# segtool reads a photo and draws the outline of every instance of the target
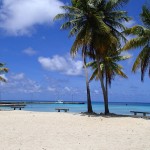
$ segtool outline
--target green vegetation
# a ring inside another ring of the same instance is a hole
[[[87,100],[87,109],[89,113],[93,112],[91,100],[90,89],[90,82],[94,79],[99,81],[102,91],[104,101],[105,113],[106,115],[109,114],[108,97],[108,86],[111,86],[112,80],[114,80],[116,76],[127,78],[127,75],[123,71],[123,67],[119,63],[120,61],[124,61],[130,58],[130,56],[123,56],[122,52],[126,50],[141,48],[141,51],[137,57],[132,68],[132,72],[136,72],[140,67],[141,71],[141,80],[144,81],[144,76],[147,70],[149,71],[149,77],[150,75],[150,8],[148,5],[144,5],[142,9],[140,16],[144,26],[138,25],[134,26],[130,28],[125,27],[124,24],[132,19],[127,15],[127,12],[122,10],[122,7],[127,4],[130,0],[71,0],[71,5],[62,6],[64,13],[57,15],[54,20],[63,19],[64,23],[62,24],[61,29],[65,30],[69,30],[69,37],[74,37],[74,41],[70,50],[72,57],[75,57],[77,53],[81,53],[83,60],[83,67],[85,71],[86,82]],[[0,63],[0,74],[8,73],[8,70],[4,64]],[[88,70],[89,66],[93,71],[92,75],[89,80]],[[134,37],[129,41],[127,41],[126,36],[131,35]],[[0,75],[0,80],[6,82],[6,80]]]
[[[65,19],[66,22],[61,26],[61,29],[69,29],[70,31],[69,37],[74,36],[75,36],[75,39],[73,44],[71,48],[71,53],[74,57],[78,51],[81,50],[82,52],[82,56],[87,58],[87,57],[95,61],[96,61],[98,69],[98,76],[102,90],[104,99],[105,109],[105,114],[109,114],[108,101],[108,96],[104,82],[103,77],[103,73],[100,67],[100,61],[101,63],[109,52],[110,51],[114,52],[118,50],[117,49],[121,48],[121,40],[126,41],[126,40],[125,36],[118,30],[124,30],[126,29],[122,23],[122,22],[131,20],[130,19],[127,15],[127,12],[123,11],[122,12],[119,8],[128,2],[128,0],[108,0],[110,1],[104,0],[72,0],[71,6],[62,6],[62,7],[65,11],[66,12],[62,14],[58,14],[55,18],[56,19]],[[88,104],[90,104],[89,101]]]
[[[144,26],[142,26],[138,25],[128,29],[124,32],[128,35],[131,35],[136,36],[136,37],[127,42],[123,49],[125,50],[132,49],[142,48],[140,53],[137,57],[132,68],[132,71],[135,72],[140,68],[141,68],[141,79],[143,82],[145,73],[148,69],[149,73],[149,77],[150,75],[150,8],[147,7],[149,6],[143,6],[141,16],[140,14],[141,19],[143,22]]]
[[[124,78],[128,78],[124,72],[122,71],[123,67],[117,63],[119,62],[130,58],[130,56],[123,56],[121,55],[121,51],[119,50],[117,51],[116,51],[112,53],[112,51],[108,51],[108,52],[104,58],[103,57],[103,61],[100,62],[100,66],[102,74],[103,79],[105,84],[105,88],[107,95],[108,98],[108,85],[111,86],[112,79],[113,81],[116,75],[117,75]],[[96,61],[92,61],[94,62],[89,62],[87,65],[87,67],[92,67],[93,71],[93,73],[90,79],[91,82],[93,79],[98,80],[99,76],[98,78],[98,67]]]

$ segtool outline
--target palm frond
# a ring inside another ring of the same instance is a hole
[[[143,22],[146,27],[150,28],[150,8],[147,7],[149,6],[144,5],[142,9],[143,11],[141,15],[140,15]]]
[[[1,76],[2,75],[8,72],[8,68],[4,67],[6,65],[2,63],[0,63],[0,81],[6,82],[6,79]]]
[[[6,78],[5,80],[1,75],[0,77],[0,81],[5,82],[6,82]]]
[[[127,35],[142,36],[147,34],[147,30],[149,32],[148,30],[150,30],[145,28],[145,27],[138,25],[136,26],[135,26],[131,28],[126,29],[123,33],[125,33]]]
[[[109,0],[107,4],[107,8],[115,10],[118,9],[129,2],[129,0]]]
[[[149,64],[150,65],[149,61],[150,63],[150,48],[147,44],[147,46],[145,46],[136,59],[133,66],[132,71],[135,72],[136,72],[138,68],[141,68],[141,80],[143,81],[144,80],[144,76],[146,71],[148,68]]]
[[[92,74],[89,80],[90,82],[95,79],[96,80],[98,80],[99,79],[98,74],[98,69],[95,69]]]
[[[147,37],[139,37],[132,39],[126,43],[126,44],[123,48],[123,50],[135,49],[139,47],[142,47],[146,45],[148,41]]]

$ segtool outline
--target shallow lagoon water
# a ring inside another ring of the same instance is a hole
[[[86,112],[87,110],[87,104],[62,104],[56,103],[58,104],[27,104],[25,108],[22,110],[30,111],[47,112],[55,112],[55,108],[69,108],[69,112],[73,112],[77,113],[82,112]],[[122,102],[124,103],[116,102],[110,102],[109,104],[109,108],[111,113],[122,114],[131,114],[130,111],[143,111],[150,112],[150,103],[128,103]],[[98,113],[104,112],[104,106],[102,102],[93,102],[92,104],[94,113],[95,112]],[[12,109],[9,107],[4,107],[0,109]]]

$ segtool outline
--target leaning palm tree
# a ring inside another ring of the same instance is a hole
[[[0,81],[6,82],[6,79],[1,76],[3,74],[8,72],[8,68],[5,68],[3,63],[0,63]]]
[[[105,106],[105,114],[109,114],[108,104],[108,100],[105,88],[99,63],[102,60],[103,56],[107,51],[108,50],[112,49],[116,49],[121,46],[120,41],[120,37],[124,40],[126,40],[124,36],[117,30],[120,29],[125,29],[125,27],[120,23],[123,21],[128,21],[129,19],[124,11],[120,11],[118,10],[121,5],[128,2],[128,0],[81,0],[83,1],[76,0],[72,0],[72,6],[62,6],[62,7],[65,11],[65,13],[56,15],[56,19],[64,19],[68,20],[61,26],[61,29],[70,29],[70,33],[69,36],[74,36],[76,37],[71,49],[71,54],[74,55],[79,51],[77,50],[83,50],[83,46],[84,48],[84,53],[89,53],[91,58],[93,58],[97,62],[99,78],[103,93],[104,100]]]
[[[127,78],[126,74],[122,71],[123,67],[122,66],[118,64],[118,62],[129,59],[131,57],[127,55],[126,56],[122,56],[120,50],[116,51],[113,51],[115,52],[110,51],[107,53],[102,62],[100,62],[100,66],[102,73],[103,79],[105,83],[105,88],[107,95],[108,98],[108,85],[111,86],[112,80],[114,80],[116,76],[121,76],[119,77]],[[87,67],[91,67],[93,71],[93,73],[90,79],[91,82],[93,79],[98,80],[98,67],[96,61],[92,62],[91,62],[87,64]]]
[[[136,37],[127,42],[125,46],[122,48],[125,50],[140,48],[142,48],[141,51],[137,57],[132,68],[132,71],[135,72],[140,68],[141,68],[141,81],[145,80],[144,79],[144,76],[146,71],[149,70],[149,77],[150,75],[150,9],[149,7],[144,5],[142,9],[141,18],[143,22],[144,26],[137,25],[133,27],[126,30],[125,32],[127,35],[131,35],[136,36]]]

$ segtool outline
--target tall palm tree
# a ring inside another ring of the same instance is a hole
[[[8,72],[8,68],[5,68],[3,63],[0,63],[0,81],[6,82],[6,79],[1,76],[3,74]]]
[[[132,71],[135,72],[137,71],[137,69],[141,68],[141,82],[142,80],[143,82],[145,73],[148,69],[149,73],[149,77],[150,75],[150,7],[144,5],[142,9],[142,13],[140,15],[143,22],[144,26],[137,25],[133,27],[126,30],[125,33],[128,35],[132,35],[136,36],[136,37],[127,42],[125,46],[122,48],[125,50],[140,48],[142,48],[141,51],[137,57],[132,68]]]
[[[128,0],[81,0],[83,1],[76,0],[72,0],[72,6],[62,6],[62,7],[65,11],[65,13],[56,15],[56,19],[64,19],[68,20],[61,26],[61,29],[70,29],[70,33],[69,36],[76,36],[76,37],[71,49],[71,54],[74,55],[79,51],[77,50],[82,50],[84,45],[84,47],[86,47],[84,51],[86,54],[86,52],[90,53],[90,57],[96,60],[97,62],[98,69],[100,82],[102,88],[105,106],[105,114],[109,114],[108,103],[108,99],[105,88],[99,63],[102,60],[103,56],[107,51],[108,50],[112,49],[116,49],[121,46],[120,41],[120,37],[124,40],[126,40],[124,36],[117,30],[120,29],[125,29],[125,27],[120,23],[123,21],[128,21],[129,19],[124,11],[118,11],[119,7],[123,4],[128,2]]]
[[[86,62],[86,58],[84,50],[82,50],[83,54],[82,53],[83,61],[83,66],[85,71],[86,85],[86,89],[87,93],[86,91],[87,95],[87,108],[88,112],[87,110],[88,113],[93,113],[92,104],[91,99],[90,88],[89,81],[88,72],[86,64],[88,64]]]
[[[104,58],[102,62],[100,62],[100,66],[102,73],[103,80],[105,80],[105,88],[107,95],[108,98],[108,85],[111,86],[112,79],[113,81],[116,75],[117,75],[124,78],[127,78],[126,74],[122,71],[123,67],[117,63],[119,62],[130,58],[130,56],[123,56],[122,57],[121,52],[119,49],[118,51],[114,51],[112,54],[112,51],[109,51]],[[90,79],[91,82],[93,79],[98,80],[98,67],[96,61],[92,62],[91,62],[87,64],[87,67],[91,67],[93,69],[93,73]]]

